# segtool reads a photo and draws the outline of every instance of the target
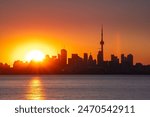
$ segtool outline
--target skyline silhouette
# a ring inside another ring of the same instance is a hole
[[[120,62],[119,59],[116,55],[112,54],[111,55],[111,59],[110,61],[104,60],[104,43],[103,30],[103,26],[102,24],[101,31],[101,38],[99,42],[100,44],[100,49],[97,54],[97,59],[94,58],[90,52],[90,55],[87,54],[89,53],[83,53],[83,57],[81,57],[76,53],[72,53],[71,57],[69,59],[67,56],[67,50],[65,49],[61,49],[60,54],[57,55],[59,56],[55,56],[49,57],[51,56],[47,55],[40,61],[32,60],[24,62],[20,60],[18,60],[13,63],[13,67],[9,67],[11,66],[6,63],[5,64],[1,63],[0,64],[0,74],[150,74],[150,65],[143,65],[142,63],[138,63],[134,64],[134,58],[132,54],[128,54],[126,57],[124,54],[121,54],[121,58]],[[37,52],[34,56],[34,58],[38,57]]]
[[[84,1],[78,0],[73,1],[69,0],[51,0],[53,1],[45,0],[6,0],[2,0],[0,4],[0,50],[0,60],[1,62],[10,64],[12,67],[14,60],[19,60],[26,61],[26,54],[34,49],[41,50],[44,54],[55,55],[65,46],[69,57],[71,57],[71,53],[78,53],[81,57],[84,52],[92,53],[93,58],[97,58],[97,50],[99,47],[99,42],[101,26],[103,22],[105,31],[104,34],[105,41],[104,58],[106,60],[110,60],[110,56],[112,53],[119,57],[122,53],[126,54],[132,53],[134,56],[134,64],[137,62],[141,62],[145,65],[150,63],[150,55],[148,50],[150,41],[150,16],[149,11],[150,7],[150,1],[136,0],[137,1],[125,0],[88,0]]]

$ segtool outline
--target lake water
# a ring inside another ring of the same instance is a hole
[[[116,100],[125,99],[150,99],[150,75],[38,75],[5,75],[0,75],[0,99],[3,100],[46,100],[57,99],[55,100],[72,99],[112,99]]]

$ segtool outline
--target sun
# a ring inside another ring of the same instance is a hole
[[[44,58],[44,53],[39,50],[33,50],[29,52],[26,54],[26,61],[30,62],[31,60],[39,62],[43,60]]]

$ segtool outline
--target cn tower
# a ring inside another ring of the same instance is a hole
[[[102,62],[104,60],[103,57],[104,54],[102,53],[104,53],[103,50],[104,43],[103,38],[103,26],[102,24],[101,31],[101,39],[100,43],[101,47],[102,58]]]
[[[104,59],[103,55],[104,56],[103,52],[104,54],[103,49],[104,44],[103,35],[103,26],[102,24],[101,31],[101,35],[100,46],[100,50],[98,51],[97,60],[97,64],[99,65],[103,65]]]

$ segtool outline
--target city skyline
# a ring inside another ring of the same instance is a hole
[[[51,55],[57,55],[61,49],[61,48],[65,48],[68,52],[68,57],[71,57],[71,53],[77,53],[81,56],[85,51],[92,54],[94,58],[97,58],[97,52],[99,48],[99,44],[98,46],[101,30],[101,24],[105,25],[104,26],[105,50],[104,48],[104,60],[111,60],[110,54],[114,54],[120,58],[121,53],[127,54],[132,53],[134,56],[134,64],[137,62],[141,62],[144,64],[149,64],[150,56],[148,49],[149,49],[150,37],[150,16],[149,11],[150,1],[134,0],[133,1],[129,0],[112,0],[88,0],[84,1],[78,0],[74,1],[66,0],[65,1],[59,0],[52,1],[46,0],[5,0],[0,0],[0,54],[0,62],[7,63],[12,65],[15,60],[19,60],[26,61],[26,56],[29,52],[34,50],[38,50],[42,51],[42,53]]]
[[[91,53],[89,55],[87,52],[83,53],[82,57],[77,54],[79,53],[72,53],[70,58],[69,56],[68,58],[68,53],[66,49],[61,49],[59,54],[57,56],[53,56],[51,57],[48,55],[43,56],[43,54],[39,51],[32,51],[28,54],[27,59],[28,57],[28,61],[23,62],[25,61],[18,60],[14,61],[12,68],[10,65],[6,64],[0,63],[0,74],[150,74],[150,65],[143,65],[142,63],[138,63],[134,64],[134,58],[132,54],[131,53],[126,56],[122,52],[120,62],[118,56],[114,55],[116,54],[111,54],[111,60],[109,61],[104,59],[104,53],[105,55],[104,49],[105,39],[104,41],[103,26],[102,24],[101,31],[101,37],[99,41],[99,47],[100,47],[97,53],[97,58],[94,58]]]
[[[63,66],[69,64],[69,59],[72,58],[77,57],[81,58],[85,61],[87,61],[91,59],[91,61],[95,61],[95,65],[99,65],[102,66],[105,61],[110,61],[108,60],[104,60],[104,40],[103,29],[103,25],[101,25],[101,34],[100,34],[101,36],[99,42],[99,49],[97,53],[97,58],[94,58],[92,54],[90,52],[90,54],[86,52],[84,52],[82,57],[79,56],[78,53],[72,53],[70,58],[69,58],[67,53],[68,53],[66,49],[64,48],[65,49],[61,49],[60,53],[58,53],[56,57],[56,55],[51,55],[51,56],[48,54],[45,55],[41,52],[37,50],[34,50],[30,52],[26,59],[28,60],[25,61],[19,60],[15,60],[13,64],[13,68],[14,67],[14,63],[17,61],[23,62],[25,63],[29,63],[33,61],[39,63],[43,61],[48,58],[51,59],[49,58],[59,59]],[[119,57],[114,55],[115,54],[111,54],[110,56],[111,58],[110,62],[111,61],[114,59],[115,59],[119,62],[117,63],[122,63],[124,56],[123,52],[120,56],[121,61],[120,59],[119,61]],[[133,58],[132,56],[132,65],[134,65]],[[134,56],[131,54],[129,54],[126,56],[130,55]],[[4,64],[8,64],[8,65],[10,64],[6,63]],[[122,57],[123,55],[123,59]]]
[[[28,52],[29,56],[26,57],[26,60],[19,60],[19,59],[14,61],[12,65],[4,62],[4,63],[0,61],[0,63],[9,65],[10,67],[14,67],[14,63],[17,61],[19,61],[25,63],[29,63],[33,61],[38,63],[43,62],[48,56],[48,58],[52,58],[53,60],[53,58],[58,59],[62,56],[60,55],[64,55],[63,58],[64,58],[62,62],[63,65],[69,64],[69,62],[68,62],[70,58],[75,58],[72,56],[78,56],[78,57],[83,59],[84,60],[86,55],[86,59],[89,60],[91,57],[92,61],[95,61],[95,65],[102,65],[103,63],[103,62],[112,61],[114,61],[112,60],[117,61],[118,64],[123,63],[123,61],[129,57],[128,56],[130,56],[132,56],[132,57],[129,58],[132,58],[131,62],[132,64],[130,65],[134,65],[138,63],[139,63],[143,65],[143,63],[141,62],[135,62],[134,64],[133,57],[133,56],[131,53],[126,54],[128,55],[123,54],[125,53],[121,53],[119,57],[117,56],[113,53],[110,55],[110,60],[105,60],[104,57],[105,53],[104,55],[104,40],[103,23],[101,26],[101,31],[100,36],[101,36],[99,40],[99,49],[98,49],[96,57],[93,57],[93,55],[91,53],[87,52],[82,53],[82,56],[81,56],[77,53],[71,53],[71,54],[68,58],[68,51],[64,48],[65,49],[61,49],[60,53],[57,53],[57,55],[53,55],[45,54],[38,50],[34,50],[29,53]],[[150,65],[150,64],[146,64],[146,65]],[[125,56],[126,56],[127,56],[126,58]]]

